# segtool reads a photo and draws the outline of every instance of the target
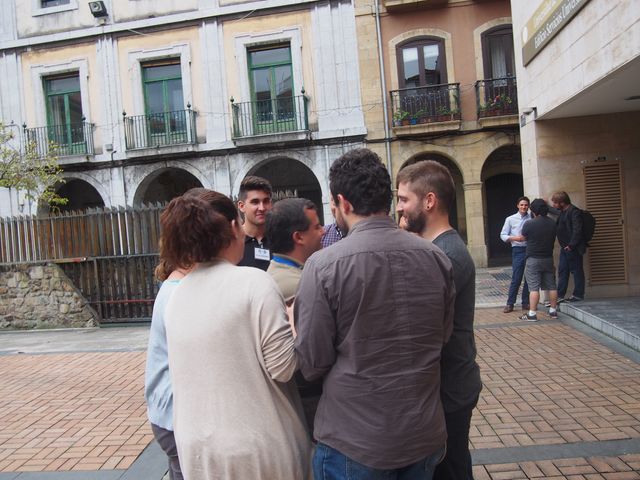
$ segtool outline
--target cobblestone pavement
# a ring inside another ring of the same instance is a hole
[[[624,347],[585,327],[580,327],[562,312],[559,320],[551,320],[542,314],[537,324],[518,320],[519,310],[505,315],[500,308],[477,308],[476,335],[484,388],[472,422],[470,436],[476,479],[640,479],[640,354]],[[21,334],[0,334],[0,480],[118,479],[159,480],[164,472],[165,459],[158,450],[149,459],[161,473],[153,476],[134,473],[136,466],[155,444],[147,423],[143,398],[144,352],[144,331],[137,328],[96,329],[66,343],[63,339],[78,335],[77,331],[41,333],[42,341],[24,342]],[[128,337],[132,341],[131,351],[122,351]],[[43,347],[51,336],[50,351]]]

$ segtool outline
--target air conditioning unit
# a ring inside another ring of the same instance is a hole
[[[96,18],[109,16],[105,5],[103,1],[92,1],[90,2],[89,3],[89,7],[92,14]]]

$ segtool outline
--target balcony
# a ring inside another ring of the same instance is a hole
[[[459,130],[461,122],[459,98],[459,84],[449,84],[435,85],[390,91],[392,105],[393,123],[393,131],[398,137],[428,134]]]
[[[248,102],[235,103],[232,97],[232,117],[233,123],[232,138],[236,144],[250,144],[294,141],[308,139],[309,135],[308,108],[308,99],[303,90],[303,95]]]
[[[186,144],[193,144],[197,142],[195,117],[197,113],[187,105],[187,110],[182,110],[135,116],[128,116],[123,111],[123,118],[125,130],[126,150],[132,150],[154,148]]]
[[[517,81],[515,77],[504,77],[494,79],[480,80],[475,83],[478,117],[478,121],[481,127],[488,127],[518,125]]]
[[[40,159],[50,154],[60,157],[73,156],[80,155],[85,156],[94,154],[93,133],[94,124],[85,122],[71,124],[53,125],[44,127],[28,128],[23,124],[24,140],[28,148],[33,148]]]

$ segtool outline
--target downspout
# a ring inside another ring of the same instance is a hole
[[[379,0],[373,0],[375,8],[375,17],[379,63],[381,83],[381,92],[383,109],[384,131],[384,139],[386,159],[386,164],[391,180],[392,188],[395,188],[395,184],[393,176],[392,165],[392,160],[390,144],[391,141],[388,117],[389,117],[388,113],[387,90],[385,74],[385,68],[382,44]],[[395,195],[392,204],[392,212],[395,218]]]

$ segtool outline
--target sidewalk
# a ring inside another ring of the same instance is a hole
[[[478,307],[476,315],[476,335],[484,388],[472,424],[470,439],[476,480],[553,478],[558,479],[640,479],[640,354],[562,313],[559,320],[550,320],[543,315],[537,324],[518,321],[519,312],[501,313],[511,269],[483,269],[478,272]],[[146,418],[143,396],[145,351],[148,327],[130,327],[80,330],[0,333],[0,480],[160,480],[166,471],[165,457],[153,440]],[[620,319],[631,318],[620,306]],[[584,302],[584,312],[598,307]],[[627,308],[636,308],[631,300]]]

